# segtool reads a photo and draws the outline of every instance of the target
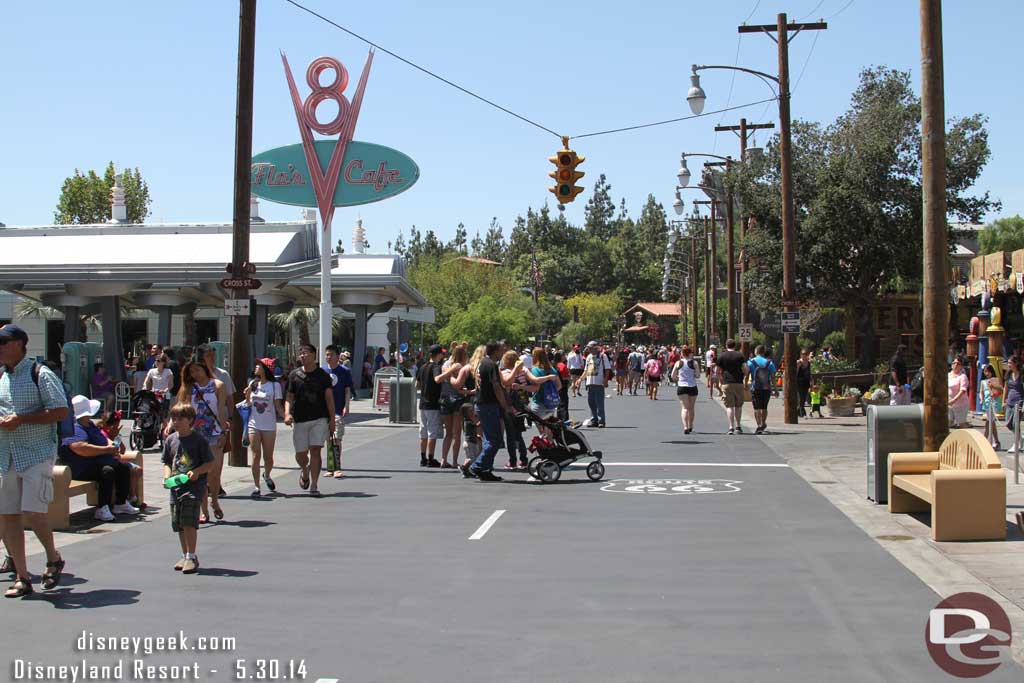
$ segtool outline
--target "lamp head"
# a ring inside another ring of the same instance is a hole
[[[678,190],[676,190],[675,195],[675,199],[673,203],[673,207],[677,215],[682,215],[685,209],[685,205],[682,199]]]
[[[700,78],[698,73],[694,70],[690,77],[691,82],[691,86],[687,94],[687,100],[693,113],[697,115],[701,114],[705,106],[706,95],[700,84]],[[696,64],[693,68],[696,69]]]
[[[691,178],[691,173],[687,165],[685,153],[681,157],[681,165],[677,173],[677,179],[680,187],[687,187]]]

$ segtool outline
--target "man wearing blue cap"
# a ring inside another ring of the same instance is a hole
[[[47,557],[46,570],[43,576],[43,587],[48,590],[58,585],[65,563],[57,552],[47,514],[53,495],[53,467],[57,453],[57,423],[67,417],[68,408],[61,380],[47,367],[35,364],[27,354],[28,334],[17,325],[9,324],[0,328],[0,361],[6,369],[0,380],[0,531],[8,550],[16,580],[3,596],[16,599],[32,594],[33,590],[25,554],[23,523],[28,522],[45,549]]]

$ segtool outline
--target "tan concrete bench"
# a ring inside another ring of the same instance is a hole
[[[48,518],[52,529],[66,529],[70,527],[70,499],[79,495],[86,495],[88,505],[95,506],[99,505],[99,490],[98,483],[93,481],[81,481],[72,479],[70,467],[56,464],[53,469],[53,484],[54,490],[53,499],[48,508]],[[142,465],[142,455],[129,453],[123,456],[123,460]],[[140,500],[145,500],[142,489],[143,483],[143,478],[139,478],[139,492]]]
[[[1006,540],[1006,478],[997,454],[979,432],[969,429],[955,429],[943,442],[938,452],[908,453],[890,453],[889,458],[888,510],[893,513],[931,512],[931,537],[937,541],[984,540]]]

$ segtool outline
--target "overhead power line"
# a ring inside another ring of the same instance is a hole
[[[741,105],[739,105],[693,115],[666,120],[614,129],[570,136],[571,139],[577,139],[627,131],[669,124],[713,115],[775,101],[778,99],[774,97]]]
[[[355,32],[339,24],[294,0],[284,0],[297,8],[302,10],[336,28],[414,68],[464,93],[528,124],[555,136],[561,139],[562,136],[549,128],[490,100],[437,74],[432,71],[409,60]]]

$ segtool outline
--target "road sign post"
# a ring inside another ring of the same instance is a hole
[[[783,334],[799,334],[800,330],[800,311],[783,311],[781,314],[781,329]]]

